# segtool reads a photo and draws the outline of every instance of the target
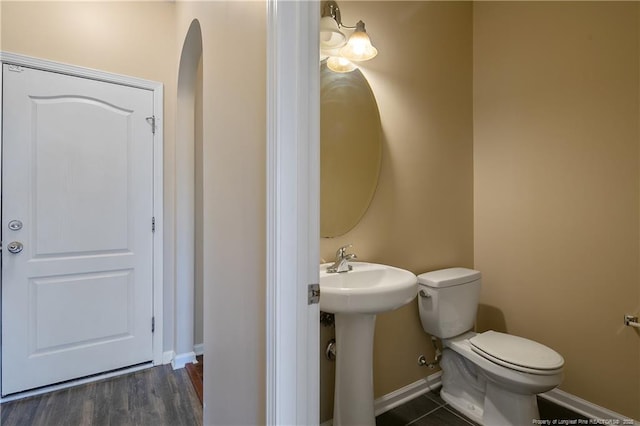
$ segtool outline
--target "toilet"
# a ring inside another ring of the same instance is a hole
[[[540,419],[536,395],[553,389],[562,382],[564,359],[560,354],[548,347],[528,339],[494,331],[476,333],[472,331],[475,322],[481,287],[481,272],[459,267],[428,272],[418,276],[419,290],[419,313],[424,330],[431,335],[441,339],[443,348],[440,364],[443,373],[441,396],[450,405],[476,422],[489,426],[512,425],[530,425],[534,419]]]

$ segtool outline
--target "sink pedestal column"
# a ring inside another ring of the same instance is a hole
[[[376,314],[335,314],[336,342],[337,351],[336,360],[334,407],[333,426],[375,426],[373,383],[373,344]]]

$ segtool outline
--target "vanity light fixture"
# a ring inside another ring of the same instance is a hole
[[[377,50],[372,44],[366,32],[364,22],[361,20],[357,22],[356,26],[347,26],[342,23],[341,18],[340,10],[335,0],[328,0],[323,3],[320,26],[320,48],[321,60],[328,58],[327,65],[332,71],[339,72],[348,72],[352,71],[357,67],[350,61],[365,61],[374,58],[377,54]],[[340,29],[354,29],[348,40],[345,35]]]

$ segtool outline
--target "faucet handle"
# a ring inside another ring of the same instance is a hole
[[[346,251],[349,247],[350,248],[354,246],[352,244],[348,244],[339,248],[336,253],[336,259],[342,259],[346,257]]]

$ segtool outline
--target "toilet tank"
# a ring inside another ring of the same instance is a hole
[[[424,330],[431,335],[441,338],[448,338],[456,336],[471,330],[475,323],[481,287],[481,272],[470,269],[457,267],[424,273],[418,276],[419,290],[419,313]]]

